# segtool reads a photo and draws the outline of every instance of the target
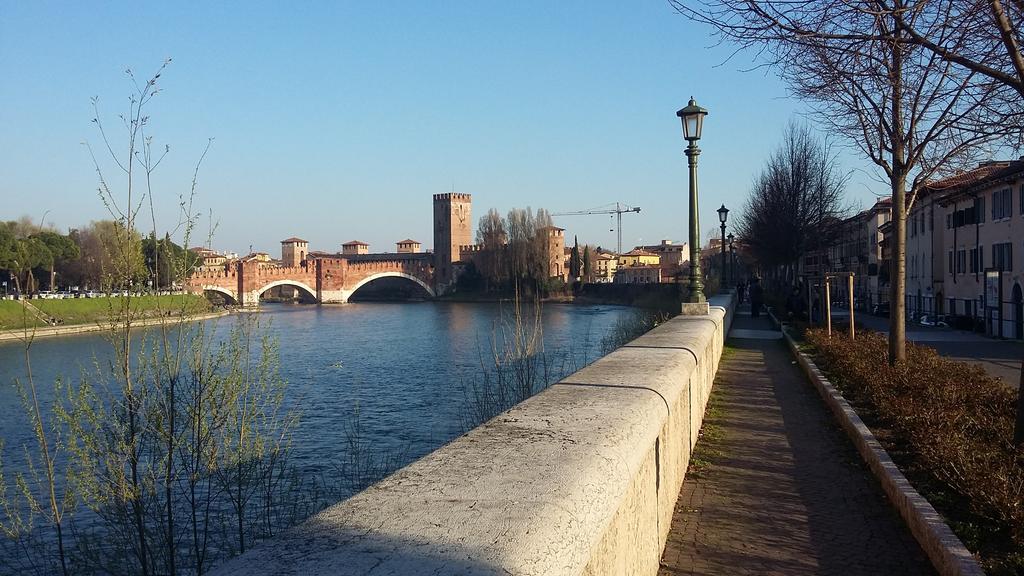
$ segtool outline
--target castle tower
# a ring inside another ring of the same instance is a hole
[[[282,257],[284,267],[291,267],[300,266],[308,253],[308,241],[296,237],[292,237],[281,241]]]
[[[351,254],[355,255],[362,254],[369,254],[369,244],[358,240],[353,240],[342,244],[342,254]]]
[[[566,281],[568,271],[565,262],[565,244],[564,229],[554,226],[549,226],[539,230],[544,236],[548,254],[548,260],[547,264],[549,277],[558,277]]]
[[[461,261],[461,247],[471,245],[473,241],[471,210],[471,194],[445,193],[433,195],[434,229],[434,265],[435,283],[442,293],[454,280],[452,264]]]

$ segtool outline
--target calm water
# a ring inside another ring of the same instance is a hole
[[[288,384],[286,402],[302,411],[300,423],[294,434],[294,464],[308,473],[328,472],[344,456],[346,429],[358,417],[363,440],[382,453],[402,453],[402,465],[442,445],[462,433],[467,412],[466,384],[481,380],[481,359],[490,358],[493,327],[502,315],[497,304],[425,303],[362,303],[340,306],[264,305],[262,315],[279,341],[281,374]],[[594,360],[600,352],[602,338],[608,334],[619,318],[635,313],[626,307],[547,304],[543,313],[545,349],[554,376],[564,375]],[[52,398],[55,378],[78,380],[83,370],[95,373],[95,366],[110,362],[110,343],[96,334],[37,340],[31,349],[33,372],[44,401]],[[22,345],[4,344],[0,346],[0,437],[5,442],[4,465],[9,478],[24,465],[20,445],[34,445],[12,381],[26,376]],[[237,318],[229,316],[214,321],[216,333],[223,336]]]

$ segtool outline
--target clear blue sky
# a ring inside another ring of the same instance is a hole
[[[151,135],[172,151],[155,176],[160,229],[173,225],[178,194],[187,192],[193,166],[210,136],[216,138],[200,174],[198,205],[218,222],[213,247],[245,253],[250,247],[279,254],[279,240],[295,235],[309,239],[312,249],[338,251],[342,242],[354,239],[370,242],[372,251],[394,251],[394,241],[410,237],[431,246],[431,194],[454,190],[473,194],[474,221],[489,208],[543,207],[553,212],[581,210],[617,201],[643,207],[642,214],[623,216],[625,245],[686,238],[686,167],[676,110],[692,95],[711,112],[706,121],[700,163],[702,237],[718,226],[714,211],[721,204],[741,209],[753,178],[789,120],[803,108],[768,71],[743,72],[750,60],[741,56],[727,63],[728,47],[715,48],[707,30],[676,14],[664,0],[629,2],[241,2],[237,3],[19,2],[4,0],[0,7],[0,155],[1,220],[29,214],[65,229],[108,216],[96,193],[96,175],[82,141],[98,142],[89,98],[98,95],[101,112],[116,144],[124,142],[115,128],[131,89],[122,71],[128,66],[145,78],[168,56],[174,60],[161,79],[163,91],[150,105]],[[582,242],[615,246],[610,217],[559,217],[555,221]],[[859,175],[850,189],[850,202],[864,207],[884,188]],[[124,182],[104,163],[118,192]],[[848,154],[845,169],[865,167]]]

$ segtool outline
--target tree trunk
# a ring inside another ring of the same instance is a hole
[[[905,340],[905,302],[904,298],[906,278],[905,254],[906,250],[906,186],[907,176],[905,130],[903,122],[902,105],[903,101],[902,54],[903,46],[894,42],[891,48],[892,59],[889,78],[892,89],[891,114],[892,140],[890,181],[892,188],[892,245],[890,263],[890,315],[889,338],[889,363],[892,367],[906,360]]]

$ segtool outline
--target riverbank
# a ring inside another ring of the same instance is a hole
[[[106,330],[111,328],[113,319],[120,314],[122,302],[120,297],[82,299],[0,301],[0,342],[22,339],[27,335],[38,337],[67,335]],[[174,321],[183,314],[190,321],[213,318],[229,313],[225,311],[214,310],[206,299],[200,296],[179,294],[175,295],[151,295],[132,297],[131,302],[132,310],[137,319],[134,326],[149,326]]]
[[[0,343],[13,341],[24,340],[26,335],[32,338],[37,338],[55,336],[64,336],[111,330],[112,324],[108,321],[89,324],[82,324],[59,326],[32,327],[6,330],[0,331]],[[165,322],[172,325],[180,319],[176,316],[169,317],[163,317],[147,318],[134,321],[132,327],[140,327],[155,326]],[[185,323],[217,318],[231,314],[232,310],[220,310],[211,312],[189,315],[184,319]]]

